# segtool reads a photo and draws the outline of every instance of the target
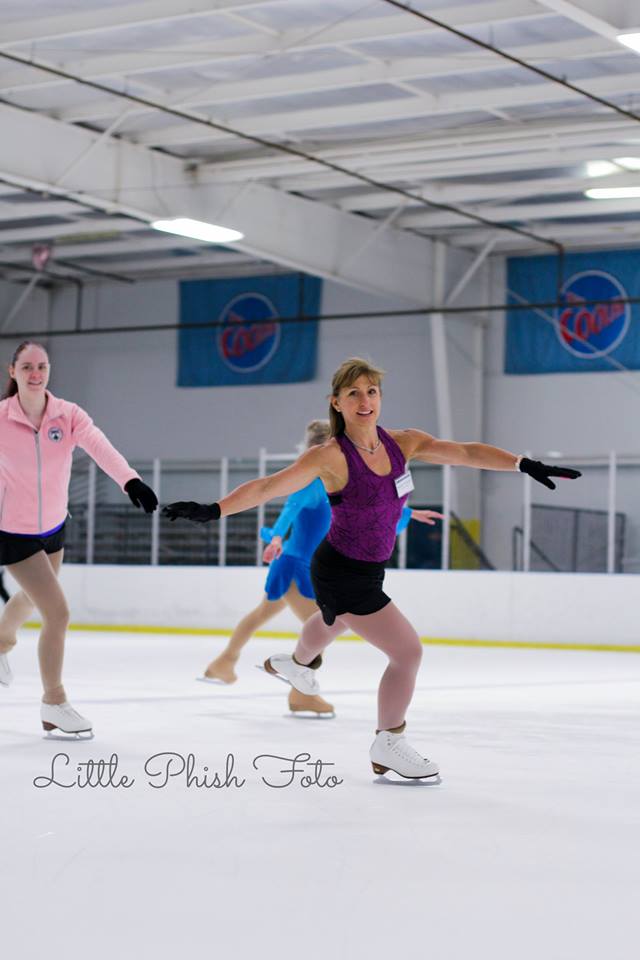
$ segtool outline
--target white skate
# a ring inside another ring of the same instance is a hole
[[[10,686],[13,680],[13,675],[9,663],[7,654],[0,654],[0,685],[7,687]]]
[[[45,739],[58,739],[63,740],[76,739],[87,740],[93,738],[92,723],[72,707],[68,702],[58,705],[41,703],[41,717],[42,725],[47,734]],[[59,734],[53,733],[55,729]]]
[[[309,667],[297,664],[291,655],[281,654],[269,657],[264,663],[264,671],[288,683],[298,691],[309,696],[319,695],[319,686],[315,671]]]
[[[384,775],[389,769],[405,779],[427,779],[436,783],[440,782],[438,765],[421,756],[408,742],[404,733],[396,733],[386,730],[381,730],[376,736],[370,750],[370,757],[374,772],[379,775]]]

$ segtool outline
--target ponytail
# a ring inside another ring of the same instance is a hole
[[[344,419],[341,413],[335,409],[333,405],[330,403],[329,411],[330,431],[331,437],[335,437],[344,433],[345,427]]]
[[[9,377],[2,399],[6,399],[16,394],[18,391],[17,383],[13,377]]]

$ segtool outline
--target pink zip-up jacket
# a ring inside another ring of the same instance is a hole
[[[17,394],[0,402],[0,532],[36,535],[49,532],[60,526],[67,516],[68,491],[74,447],[78,446],[87,452],[102,470],[123,488],[128,481],[139,476],[96,426],[88,414],[76,404],[56,397],[47,390],[47,403],[40,429],[36,430],[22,409]]]

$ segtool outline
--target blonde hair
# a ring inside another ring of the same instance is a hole
[[[306,425],[304,442],[306,448],[325,443],[331,437],[329,420],[313,420]]]
[[[364,375],[376,386],[380,387],[385,371],[375,366],[371,362],[359,357],[353,357],[344,361],[333,375],[331,386],[331,398],[337,398],[341,389],[352,386],[358,378]],[[344,418],[340,412],[335,409],[332,403],[330,403],[329,412],[331,434],[332,438],[343,433],[345,428]]]

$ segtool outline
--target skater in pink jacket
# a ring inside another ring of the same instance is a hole
[[[86,412],[74,403],[55,397],[46,389],[50,372],[49,358],[44,346],[26,340],[17,349],[9,366],[10,382],[0,405],[0,565],[4,564],[21,589],[12,596],[0,616],[0,685],[8,686],[13,679],[6,654],[15,646],[17,631],[28,618],[35,606],[40,611],[42,626],[38,650],[43,689],[41,717],[45,730],[57,729],[69,734],[91,734],[91,722],[74,710],[67,701],[62,681],[62,666],[69,611],[57,577],[63,558],[64,532],[73,449],[79,445],[127,493],[134,505],[151,514],[157,507],[157,497],[97,427]]]

